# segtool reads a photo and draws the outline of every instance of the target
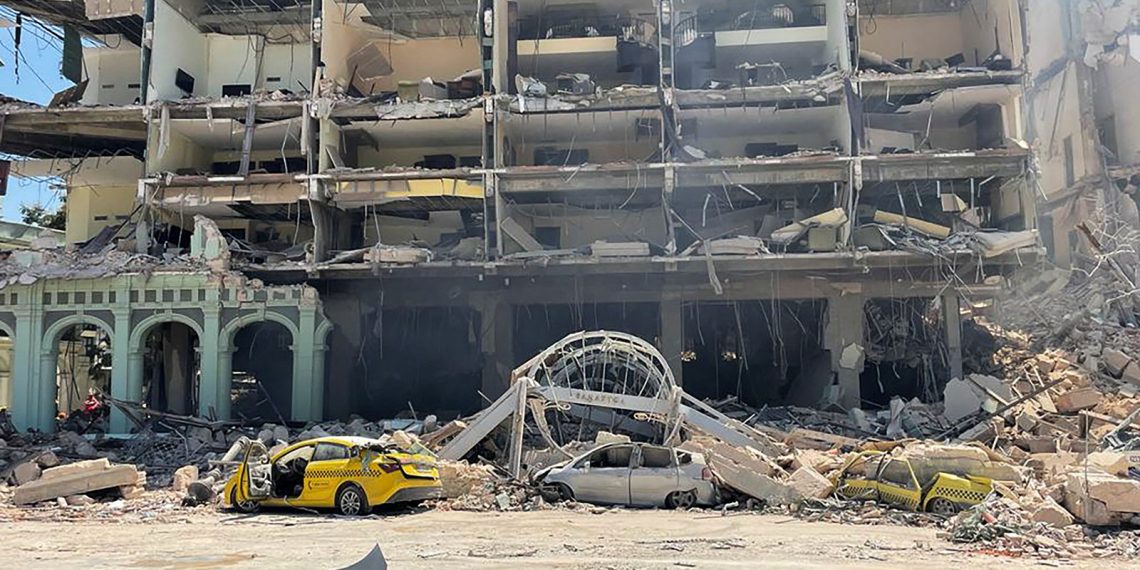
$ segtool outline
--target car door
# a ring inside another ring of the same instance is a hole
[[[354,467],[350,466],[352,455],[348,447],[335,442],[318,442],[305,470],[304,485],[304,490],[299,502],[307,506],[329,507],[333,506],[336,493],[341,483],[350,478],[350,474],[355,469],[359,469],[359,464]]]
[[[629,504],[629,483],[630,465],[633,460],[634,448],[633,444],[620,444],[605,447],[596,451],[576,465],[572,475],[567,481],[574,493],[575,499],[586,502],[609,504]]]
[[[272,483],[270,463],[268,452],[264,444],[254,439],[246,447],[242,462],[239,466],[238,481],[234,498],[236,503],[259,502],[267,499],[271,496],[272,488]]]
[[[649,445],[642,445],[637,448],[630,474],[630,503],[639,506],[663,506],[668,495],[678,489],[679,475],[675,454],[673,448]]]
[[[880,501],[911,510],[917,510],[921,497],[921,488],[908,460],[887,457],[882,463],[876,478]]]

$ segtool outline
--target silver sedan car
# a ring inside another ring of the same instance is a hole
[[[696,505],[712,506],[719,501],[717,490],[712,481],[712,475],[702,455],[669,447],[638,443],[612,443],[599,446],[580,456],[537,472],[533,478],[541,487],[544,497],[553,500],[574,500],[597,504],[612,504],[651,507],[686,508]]]

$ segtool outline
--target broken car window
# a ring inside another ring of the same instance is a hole
[[[633,449],[633,446],[619,446],[604,449],[596,452],[589,456],[588,463],[590,467],[597,468],[629,467]]]
[[[341,445],[330,443],[321,443],[316,446],[312,456],[312,461],[337,460],[341,460],[349,458],[349,449]]]
[[[667,448],[644,446],[641,450],[641,467],[648,468],[664,468],[672,466],[672,450]]]
[[[884,466],[880,475],[880,481],[909,489],[913,489],[915,485],[909,466],[906,462],[898,460],[889,460]]]

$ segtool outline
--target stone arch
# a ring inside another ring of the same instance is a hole
[[[110,337],[112,349],[119,343],[119,333],[112,324],[97,316],[84,313],[66,315],[48,327],[41,338],[39,350],[39,384],[33,397],[40,430],[51,430],[56,413],[59,399],[58,374],[59,343],[66,331],[76,326],[90,325],[100,329]],[[113,372],[111,389],[119,390],[114,384],[118,379]],[[112,362],[112,366],[122,367],[126,364]]]
[[[332,322],[326,319],[322,319],[315,332],[314,339],[316,344],[322,346],[327,346],[327,338],[333,328]]]
[[[79,313],[66,316],[57,321],[46,329],[42,339],[40,354],[44,356],[48,353],[55,353],[58,349],[58,342],[66,330],[77,325],[92,325],[100,328],[110,336],[113,346],[118,342],[117,335],[113,325],[103,319],[89,314]]]
[[[1,320],[0,321],[0,333],[8,338],[8,348],[0,348],[0,357],[7,359],[7,370],[0,369],[0,408],[7,408],[11,409],[15,395],[13,394],[12,377],[15,372],[15,343],[16,339],[13,327]]]
[[[299,341],[299,330],[297,324],[283,315],[272,311],[250,313],[233,319],[223,326],[219,340],[219,346],[221,350],[232,350],[234,337],[243,328],[248,325],[259,322],[273,322],[283,325],[289,332],[294,345]]]
[[[130,350],[134,351],[142,348],[142,343],[145,342],[147,335],[153,327],[170,322],[176,322],[188,326],[200,339],[203,335],[203,330],[201,325],[192,318],[182,313],[170,312],[160,312],[147,317],[141,320],[138,324],[134,326],[131,332],[128,345]]]
[[[260,359],[254,368],[245,368],[245,372],[253,372],[253,377],[260,380],[267,367],[272,378],[278,379],[274,384],[262,384],[262,388],[275,408],[275,412],[288,419],[303,419],[308,414],[301,410],[307,406],[306,397],[295,392],[304,386],[307,379],[304,370],[304,365],[299,362],[304,349],[301,345],[302,337],[299,325],[283,314],[273,311],[259,311],[246,314],[233,319],[223,326],[218,340],[219,348],[219,409],[225,407],[225,418],[233,412],[228,408],[233,397],[234,365],[247,357],[239,351],[239,334],[248,327],[260,324],[276,325],[287,331],[289,338],[287,350],[289,354],[288,384],[277,384],[285,375],[285,369],[278,368],[279,375],[272,375],[272,369],[282,361],[278,359]],[[251,362],[246,361],[246,366],[250,366]]]
[[[194,413],[194,407],[201,395],[195,379],[201,372],[201,364],[193,365],[195,358],[193,350],[183,355],[190,360],[162,360],[164,369],[169,362],[180,362],[183,364],[173,366],[172,370],[181,370],[185,373],[175,376],[181,380],[170,381],[169,377],[161,384],[153,384],[155,377],[147,374],[146,359],[146,344],[151,333],[154,329],[168,323],[182,324],[194,334],[200,346],[205,329],[192,317],[180,312],[165,311],[152,314],[139,321],[131,330],[126,350],[128,354],[127,373],[128,394],[130,399],[142,401],[160,411],[171,411],[177,413]],[[185,338],[185,343],[190,343],[193,339]],[[185,344],[186,348],[192,348],[192,344]],[[161,390],[156,396],[155,389]]]

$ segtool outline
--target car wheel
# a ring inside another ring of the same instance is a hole
[[[239,512],[246,513],[253,513],[259,511],[259,503],[255,501],[245,501],[239,502],[236,497],[237,493],[236,487],[231,491],[230,498],[230,505]]]
[[[368,513],[367,499],[362,489],[354,484],[349,484],[341,488],[336,497],[336,501],[335,505],[337,513],[347,516],[356,516]]]
[[[691,491],[675,491],[669,494],[666,498],[666,506],[673,509],[687,509],[692,507],[696,501],[696,495],[694,491],[690,490]]]
[[[949,516],[954,514],[961,510],[959,505],[947,499],[940,497],[931,500],[927,507],[927,511],[932,513]]]
[[[556,483],[549,485],[545,485],[541,488],[540,492],[544,499],[550,502],[560,502],[573,501],[574,497],[572,489],[567,485],[563,483]]]

